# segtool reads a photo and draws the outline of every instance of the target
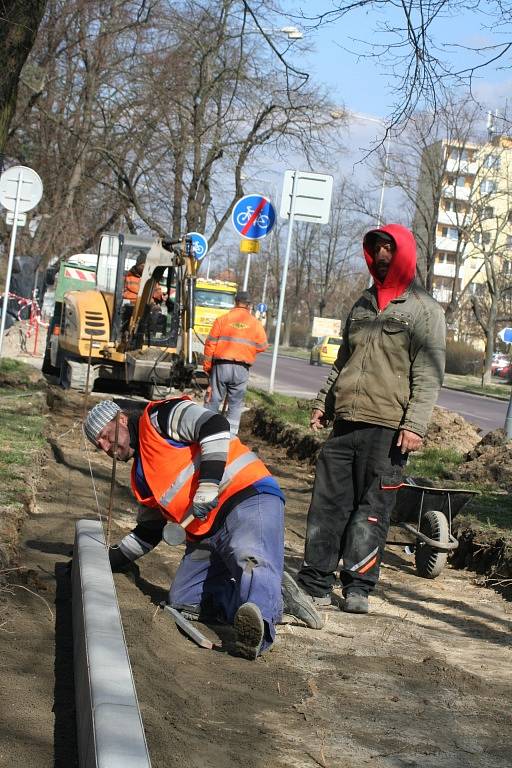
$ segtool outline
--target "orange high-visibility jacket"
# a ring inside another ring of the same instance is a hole
[[[130,302],[135,303],[138,295],[141,277],[133,274],[129,271],[125,274],[124,283],[123,299],[129,300]]]
[[[252,365],[258,353],[264,351],[268,346],[266,334],[262,325],[245,307],[236,307],[224,315],[216,319],[205,342],[203,370],[209,373],[215,360],[231,360]]]
[[[163,516],[176,522],[180,522],[190,514],[194,496],[199,482],[199,469],[201,457],[199,444],[176,443],[161,436],[151,424],[149,411],[156,403],[152,402],[146,408],[139,421],[139,453],[132,466],[131,481],[132,492],[139,503],[154,508],[160,508]],[[236,438],[231,438],[225,470],[219,488],[219,503],[208,515],[206,520],[194,520],[187,528],[187,532],[196,535],[204,535],[209,531],[223,503],[237,492],[270,475],[262,461]],[[144,478],[152,496],[142,497],[136,485],[137,460],[141,461]]]
[[[135,304],[138,295],[141,277],[133,274],[129,271],[125,276],[124,281],[123,299],[128,300],[134,304]],[[152,297],[154,301],[161,301],[163,298],[163,291],[160,285],[156,285],[154,289]]]

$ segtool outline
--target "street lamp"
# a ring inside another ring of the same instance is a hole
[[[384,198],[386,186],[386,178],[389,164],[390,146],[390,142],[391,138],[390,133],[385,122],[381,119],[364,115],[359,113],[349,112],[348,114],[357,119],[378,124],[385,129],[387,133],[385,147],[384,167],[382,177],[380,192],[377,220],[377,227],[381,227],[383,223]]]

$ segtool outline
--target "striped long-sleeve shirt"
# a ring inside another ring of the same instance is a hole
[[[230,435],[229,423],[224,416],[206,409],[191,400],[172,399],[155,405],[150,414],[150,419],[153,426],[163,437],[176,441],[190,443],[199,443],[201,454],[201,462],[199,472],[199,481],[205,481],[219,484],[223,475],[228,454]]]

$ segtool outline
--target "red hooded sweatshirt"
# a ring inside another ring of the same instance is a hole
[[[364,254],[369,271],[373,278],[377,294],[377,301],[379,310],[384,310],[391,300],[395,299],[402,295],[414,279],[416,271],[416,244],[412,232],[404,226],[396,224],[390,224],[370,231],[366,234],[363,243]],[[386,233],[395,240],[396,250],[391,262],[385,279],[381,282],[376,275],[374,269],[373,253],[369,248],[369,241],[380,232]]]

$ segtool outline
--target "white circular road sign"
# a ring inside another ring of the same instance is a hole
[[[23,166],[14,166],[5,171],[0,177],[0,203],[9,211],[14,212],[15,210],[18,193],[18,187],[21,183],[21,189],[19,194],[18,213],[23,213],[28,211],[35,207],[39,202],[42,196],[43,190],[43,185],[41,179],[37,173],[30,168]]]

